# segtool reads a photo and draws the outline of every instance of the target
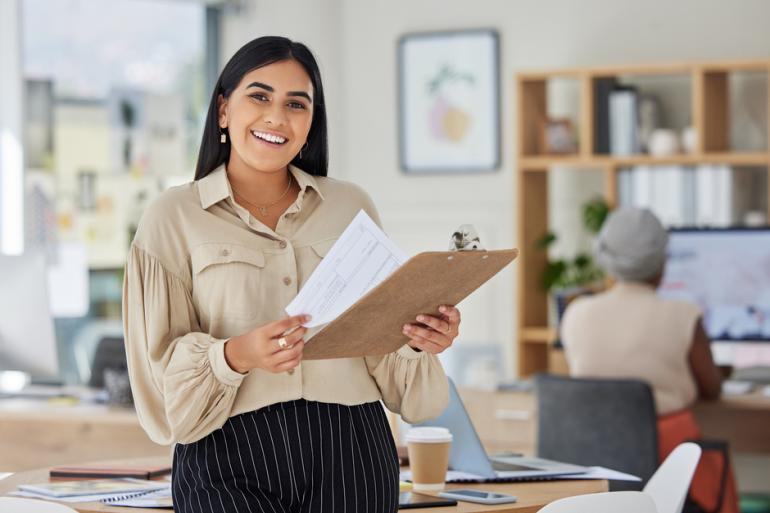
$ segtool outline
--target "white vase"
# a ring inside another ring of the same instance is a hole
[[[677,134],[674,130],[668,129],[657,129],[652,132],[648,143],[649,153],[654,156],[664,156],[673,155],[679,152],[679,139]]]
[[[697,134],[693,126],[688,126],[683,129],[681,135],[681,146],[684,152],[689,153],[694,153],[696,148],[697,140]]]

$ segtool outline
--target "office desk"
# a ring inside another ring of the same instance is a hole
[[[723,396],[720,400],[713,402],[700,402],[695,405],[694,412],[702,431],[704,438],[717,439],[723,439],[729,442],[731,451],[738,453],[757,453],[770,454],[770,397],[762,394],[760,389],[749,394],[736,396]]]
[[[0,472],[13,472],[82,461],[128,458],[142,456],[169,456],[171,448],[154,444],[146,435],[139,424],[135,411],[131,409],[92,404],[59,404],[40,399],[0,399]]]
[[[534,393],[528,392],[488,391],[469,389],[461,389],[460,394],[480,437],[488,452],[516,451],[526,454],[534,454],[536,450],[537,408]],[[758,390],[750,394],[739,396],[725,396],[714,402],[700,402],[695,405],[694,412],[701,428],[704,438],[728,440],[732,452],[770,454],[770,398]]]
[[[487,512],[504,513],[534,513],[548,503],[564,497],[607,491],[607,481],[600,480],[588,481],[566,480],[568,481],[553,481],[499,484],[469,485],[449,485],[448,488],[474,488],[497,491],[516,495],[520,498],[517,503],[495,506],[458,502],[458,507],[432,508],[420,508],[409,511],[431,513],[480,513]],[[4,495],[17,489],[18,484],[42,483],[48,481],[48,468],[34,470],[18,473],[0,481],[0,495]],[[66,503],[71,507],[82,513],[157,513],[164,510],[152,509],[113,507],[98,503]],[[163,465],[169,462],[169,458],[140,458],[115,461],[100,462],[101,464],[116,465]]]

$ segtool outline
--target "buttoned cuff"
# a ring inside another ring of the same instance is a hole
[[[407,344],[398,349],[397,354],[402,357],[408,359],[419,359],[426,352],[420,352],[415,350]]]
[[[225,343],[230,339],[216,339],[212,337],[213,342],[209,348],[208,355],[212,371],[216,378],[223,384],[229,386],[238,387],[241,383],[246,375],[238,372],[232,369],[227,362],[225,357],[224,350]]]

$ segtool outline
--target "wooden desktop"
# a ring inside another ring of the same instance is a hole
[[[537,410],[534,394],[529,392],[488,391],[465,389],[460,391],[461,397],[488,452],[514,451],[529,454],[535,454]],[[770,437],[766,428],[770,425],[770,396],[765,395],[758,389],[748,394],[733,396],[724,396],[717,401],[696,403],[694,410],[704,438],[727,440],[733,453],[770,454]]]
[[[133,409],[86,404],[59,404],[44,400],[2,399],[0,405],[0,472],[15,472],[87,460],[118,459],[142,456],[169,456],[171,448],[154,444],[144,433]],[[527,392],[496,392],[464,389],[460,393],[483,443],[490,453],[509,451],[534,454],[537,416],[534,396]],[[770,454],[770,438],[765,427],[770,425],[770,398],[758,391],[742,396],[727,396],[715,402],[695,404],[695,412],[705,437],[728,440],[732,452]]]
[[[0,400],[0,472],[14,472],[81,461],[127,458],[139,456],[170,456],[171,448],[152,443],[139,424],[135,411],[131,408],[82,403],[74,404],[65,400],[23,399],[5,399]]]
[[[447,488],[472,488],[495,491],[516,495],[518,499],[517,503],[495,506],[458,502],[458,506],[439,508],[422,508],[411,510],[416,513],[422,511],[434,513],[448,512],[459,513],[482,513],[486,512],[505,513],[534,513],[548,503],[564,497],[606,491],[608,486],[607,481],[601,480],[567,480],[563,481],[550,481],[500,484],[466,485],[448,485]],[[49,467],[18,473],[0,481],[0,497],[16,489],[19,484],[43,483],[49,480]],[[67,503],[68,506],[82,513],[157,513],[158,509],[130,508],[109,506],[99,503]],[[101,464],[131,466],[168,464],[171,459],[155,457],[103,462]]]

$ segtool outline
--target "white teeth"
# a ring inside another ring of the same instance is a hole
[[[252,131],[252,133],[255,137],[274,143],[278,144],[282,144],[286,142],[286,139],[282,137],[274,135],[256,131]]]

